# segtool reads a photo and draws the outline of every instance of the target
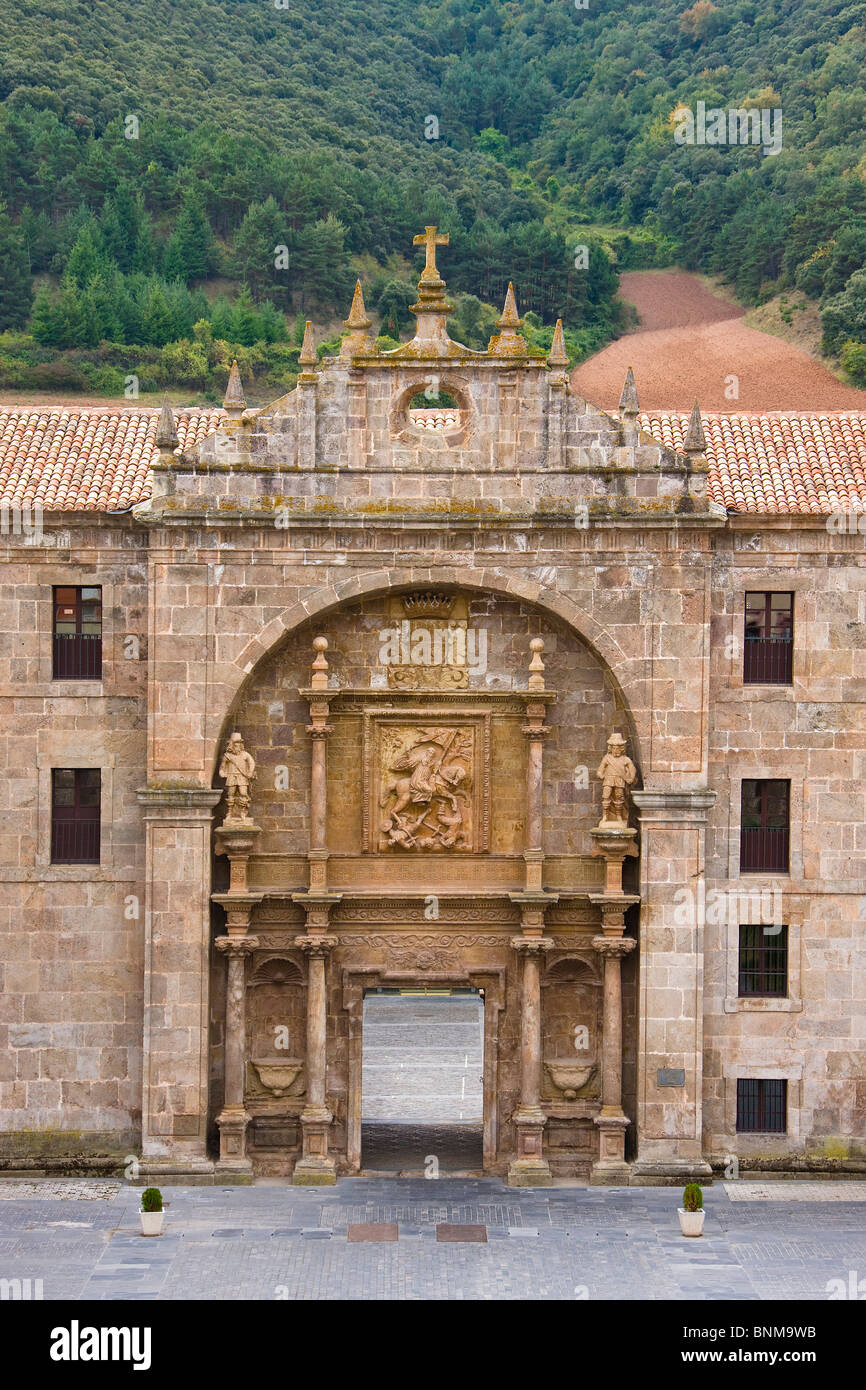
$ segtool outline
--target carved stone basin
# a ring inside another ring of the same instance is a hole
[[[554,1085],[562,1092],[567,1100],[575,1099],[577,1092],[587,1084],[596,1072],[596,1064],[577,1064],[569,1060],[559,1060],[544,1063]]]
[[[253,1061],[253,1065],[264,1088],[280,1098],[288,1094],[301,1073],[303,1066],[303,1062],[295,1060],[275,1061]]]

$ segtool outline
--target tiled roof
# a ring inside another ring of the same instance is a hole
[[[801,414],[704,415],[703,420],[709,466],[710,498],[735,511],[762,514],[820,514],[866,508],[866,413],[814,413]],[[641,427],[669,447],[682,448],[690,415],[656,412],[639,415]]]
[[[866,413],[816,413],[800,414],[705,415],[703,419],[710,470],[710,497],[732,510],[759,514],[824,514],[839,510],[866,509]],[[146,498],[158,410],[60,407],[0,408],[0,505],[40,501],[46,511],[120,511]],[[216,428],[225,415],[221,409],[176,411],[175,420],[181,447],[187,450]],[[652,412],[639,416],[640,426],[668,447],[681,448],[688,424],[688,414]]]
[[[14,409],[0,406],[0,505],[40,501],[46,511],[101,511],[125,509],[149,496],[148,471],[155,452],[153,443],[159,415],[159,410],[61,407],[37,407]],[[225,413],[221,409],[176,411],[175,420],[181,448],[189,448],[216,428]]]

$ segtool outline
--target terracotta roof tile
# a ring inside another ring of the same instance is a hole
[[[711,499],[733,510],[762,514],[818,514],[841,510],[866,509],[866,413],[814,413],[800,414],[704,415]],[[0,408],[0,505],[40,501],[46,511],[112,511],[125,509],[149,497],[148,472],[152,458],[159,411],[68,407]],[[183,410],[174,413],[181,449],[189,449],[221,424],[224,410]],[[681,449],[688,428],[689,414],[653,412],[639,415],[640,426],[665,446]]]
[[[703,415],[703,425],[707,443],[710,498],[730,509],[760,514],[815,514],[866,509],[866,413],[814,413],[793,414]],[[681,449],[689,421],[689,414],[650,412],[639,416],[641,427],[666,446]]]
[[[0,408],[0,505],[40,501],[45,511],[120,511],[149,497],[148,474],[155,451],[153,443],[160,411],[64,407]],[[189,449],[217,427],[226,413],[220,409],[178,411],[175,415],[181,449]]]

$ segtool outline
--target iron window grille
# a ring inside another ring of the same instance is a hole
[[[737,1108],[736,1131],[744,1133],[787,1133],[787,1080],[739,1078],[737,1082]]]
[[[740,997],[786,997],[788,986],[788,926],[769,929],[759,924],[740,925],[739,934],[739,983],[738,992]]]
[[[744,659],[743,684],[792,684],[793,633],[793,593],[747,592],[745,598]]]
[[[744,872],[789,872],[790,825],[789,815],[790,785],[788,780],[778,779],[742,780],[741,793],[740,870]]]
[[[99,769],[58,769],[52,769],[52,805],[51,862],[58,864],[98,864],[100,860],[101,776]]]
[[[83,587],[55,586],[53,597],[53,679],[101,680],[102,676],[102,591],[100,587]]]

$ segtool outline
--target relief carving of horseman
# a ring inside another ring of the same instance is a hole
[[[442,850],[468,847],[470,828],[471,737],[463,730],[421,730],[421,737],[388,762],[380,806],[386,813],[381,822],[381,829],[386,845],[408,850]]]

